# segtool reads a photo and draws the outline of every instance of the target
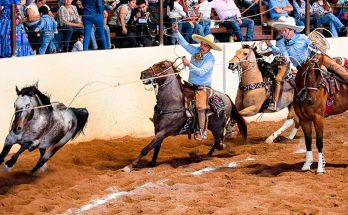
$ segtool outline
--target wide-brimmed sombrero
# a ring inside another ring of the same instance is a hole
[[[192,37],[193,40],[199,43],[202,42],[204,42],[208,44],[211,48],[215,50],[220,51],[222,50],[221,46],[215,43],[214,40],[214,36],[211,34],[209,34],[204,37],[197,34],[193,34]]]
[[[285,29],[286,28],[295,30],[296,32],[300,32],[306,27],[304,26],[297,26],[296,23],[295,19],[292,17],[285,17],[283,16],[279,18],[278,21],[273,23],[272,26],[273,27],[279,30]]]

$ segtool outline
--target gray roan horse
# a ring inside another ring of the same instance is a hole
[[[39,91],[37,84],[24,88],[20,90],[16,87],[17,94],[18,96],[15,102],[15,117],[9,133],[6,138],[4,147],[0,155],[0,164],[2,164],[6,156],[9,152],[12,146],[17,143],[21,146],[18,152],[15,153],[5,164],[5,169],[10,170],[17,160],[20,154],[27,150],[32,151],[38,147],[40,152],[40,157],[36,165],[31,171],[32,174],[42,167],[42,170],[45,170],[45,163],[64,145],[70,140],[77,136],[82,131],[86,124],[88,117],[88,111],[84,108],[68,108],[62,103],[51,103],[50,98]]]
[[[153,84],[158,86],[158,92],[156,97],[157,103],[153,119],[155,130],[155,137],[141,152],[139,156],[129,165],[123,168],[123,171],[127,172],[131,171],[133,167],[137,165],[140,159],[148,154],[150,150],[154,149],[153,157],[148,166],[155,166],[162,142],[167,136],[174,136],[187,133],[188,132],[182,132],[188,120],[186,113],[184,93],[183,92],[183,86],[181,82],[181,76],[172,74],[178,72],[171,61],[163,61],[156,64],[146,70],[141,72],[141,79],[145,85]],[[247,137],[247,126],[242,116],[238,112],[235,106],[229,97],[222,93],[215,91],[214,93],[218,95],[223,101],[225,105],[223,113],[219,115],[214,113],[208,117],[208,128],[212,133],[215,139],[215,143],[209,151],[208,156],[212,155],[215,149],[222,149],[225,132],[224,132],[230,121],[230,120],[234,120],[237,124],[241,134],[245,142]]]

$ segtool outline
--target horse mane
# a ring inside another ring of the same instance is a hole
[[[242,44],[242,48],[244,49],[245,48],[252,49],[254,53],[256,58],[259,59],[257,58],[262,58],[263,56],[259,53],[257,51],[257,46],[253,47],[253,48],[248,44]]]
[[[43,105],[49,105],[51,104],[50,99],[50,97],[46,95],[39,91],[37,87],[34,85],[30,86],[28,86],[21,89],[17,94],[19,96],[28,96],[33,97],[31,96],[37,95],[40,100],[41,101]],[[50,106],[46,107],[50,110],[53,110],[52,106]]]

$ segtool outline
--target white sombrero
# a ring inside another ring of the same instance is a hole
[[[204,42],[210,45],[212,49],[219,51],[223,50],[222,49],[221,46],[215,43],[214,40],[214,36],[211,34],[209,34],[204,37],[197,34],[193,34],[192,37],[193,40],[199,43],[202,42]]]
[[[295,19],[292,17],[285,17],[283,16],[279,18],[278,21],[273,23],[272,26],[273,27],[279,30],[281,30],[285,28],[291,29],[297,31],[295,32],[300,32],[306,27],[304,26],[297,26],[296,23]]]

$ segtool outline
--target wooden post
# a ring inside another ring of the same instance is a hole
[[[306,0],[305,16],[305,21],[306,35],[309,35],[310,31],[310,0]]]
[[[17,5],[13,4],[11,6],[11,50],[12,56],[16,56],[16,6]]]
[[[164,24],[163,21],[164,14],[162,13],[164,12],[163,9],[164,4],[163,3],[164,0],[159,0],[159,6],[160,10],[159,13],[160,11],[159,20],[159,40],[160,46],[163,46],[164,43],[163,36],[164,25],[162,24]]]

